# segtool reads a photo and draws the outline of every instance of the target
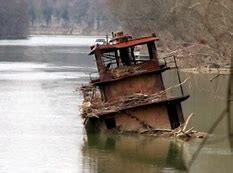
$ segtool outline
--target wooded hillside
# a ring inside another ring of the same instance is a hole
[[[74,33],[91,34],[92,32],[99,33],[97,32],[103,33],[109,30],[113,30],[116,26],[116,21],[113,21],[112,15],[103,0],[47,0],[28,0],[29,4],[29,8],[30,26],[35,29],[44,30],[49,29],[54,32],[59,31],[64,31],[65,34],[76,34]]]
[[[26,0],[0,0],[0,39],[13,39],[17,38],[18,39],[27,37],[29,32],[28,27],[28,21],[27,8],[27,4]]]
[[[221,64],[225,63],[227,66],[231,55],[231,51],[233,51],[233,0],[142,0],[105,0],[114,16],[119,20],[125,30],[126,30],[134,35],[140,36],[154,32],[158,34],[162,43],[162,46],[169,50],[174,50],[179,49],[180,45],[187,46],[196,42],[204,45],[198,49],[206,48],[199,52],[198,58],[203,57],[202,60],[209,59],[213,59],[216,63]],[[198,50],[194,50],[195,53],[198,53]],[[197,66],[202,62],[197,62]],[[212,53],[211,57],[208,56]]]
[[[74,34],[99,35],[108,34],[113,31],[123,30],[128,33],[134,35],[134,37],[156,33],[160,39],[159,45],[167,52],[176,51],[182,49],[181,56],[190,58],[184,65],[191,64],[191,66],[198,66],[203,63],[213,60],[216,64],[228,65],[233,47],[233,4],[232,0],[68,0],[0,0],[1,4],[0,9],[0,38],[25,38],[28,33],[28,23],[30,27],[31,34]],[[194,43],[200,43],[196,46]],[[190,45],[194,45],[192,48]]]

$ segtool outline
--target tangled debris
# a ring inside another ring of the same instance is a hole
[[[116,69],[109,69],[105,71],[106,73],[107,75],[107,73],[112,76],[113,79],[120,78],[126,76],[140,74],[144,72],[146,72],[146,70],[143,70],[142,67],[138,66],[140,67],[136,66],[137,67],[133,66],[128,66],[130,67],[119,67]]]
[[[230,58],[228,58],[231,54],[230,49],[223,52],[227,55],[221,57],[219,53],[219,52],[214,49],[207,44],[198,43],[198,42],[196,43],[188,44],[190,43],[182,44],[177,44],[172,46],[173,49],[171,50],[164,51],[164,49],[160,49],[160,57],[165,57],[174,55],[177,59],[177,63],[179,67],[182,71],[188,72],[192,72],[199,73],[197,72],[208,73],[217,73],[219,72],[225,74],[225,73],[229,74],[230,68]]]
[[[167,99],[167,94],[166,90],[164,90],[158,93],[150,95],[148,95],[140,93],[136,93],[132,95],[120,98],[119,100],[108,102],[103,102],[97,94],[96,88],[92,85],[82,86],[81,91],[82,91],[84,96],[84,100],[82,106],[82,116],[83,118],[92,117],[97,117],[100,115],[112,112],[116,112],[122,110],[122,109],[132,107],[136,105],[151,103],[158,101],[162,99]],[[173,97],[168,97],[171,98]]]

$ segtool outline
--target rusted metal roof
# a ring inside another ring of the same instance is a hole
[[[118,49],[129,47],[143,44],[150,42],[158,41],[159,39],[156,37],[145,37],[143,38],[135,39],[127,41],[128,42],[119,43],[113,46],[116,47]]]
[[[130,40],[126,42],[119,43],[111,45],[103,45],[95,46],[89,54],[89,55],[93,54],[96,50],[100,50],[102,52],[107,53],[105,52],[110,52],[116,49],[120,49],[134,46],[139,45],[145,44],[151,42],[158,41],[159,39],[159,38],[151,36],[152,37],[144,37],[131,40]]]

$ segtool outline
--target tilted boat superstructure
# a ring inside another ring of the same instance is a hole
[[[91,47],[90,55],[94,55],[98,71],[98,78],[91,78],[90,84],[82,87],[82,89],[84,96],[84,101],[82,107],[83,110],[82,115],[85,120],[85,125],[92,124],[97,129],[103,132],[107,131],[128,132],[136,132],[141,133],[150,130],[152,131],[165,129],[170,130],[177,128],[184,122],[183,111],[182,113],[181,102],[185,100],[190,96],[184,95],[178,70],[176,71],[179,79],[179,85],[181,92],[181,96],[172,96],[168,95],[163,82],[162,73],[167,70],[177,68],[175,57],[170,57],[169,61],[163,58],[163,63],[159,62],[156,43],[159,39],[153,34],[152,36],[133,39],[134,38],[121,32],[114,35],[110,43],[103,45],[96,45]],[[138,51],[144,55],[139,57]],[[169,64],[174,64],[170,66]]]

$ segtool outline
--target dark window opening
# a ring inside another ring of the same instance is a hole
[[[148,45],[147,44],[139,45],[128,47],[123,48],[119,49],[115,49],[111,51],[108,51],[101,54],[101,57],[102,63],[106,69],[107,70],[109,70],[124,66],[130,66],[136,64],[140,64],[152,60],[150,59],[154,59],[156,54],[156,47],[153,46],[155,46],[154,43],[148,43]]]
[[[102,62],[106,69],[106,70],[113,69],[117,67],[118,67],[117,60],[115,53],[116,52],[110,52],[106,53],[103,53],[102,56]]]
[[[116,128],[116,123],[114,118],[108,118],[110,119],[105,119],[105,123],[108,129],[111,129]]]

